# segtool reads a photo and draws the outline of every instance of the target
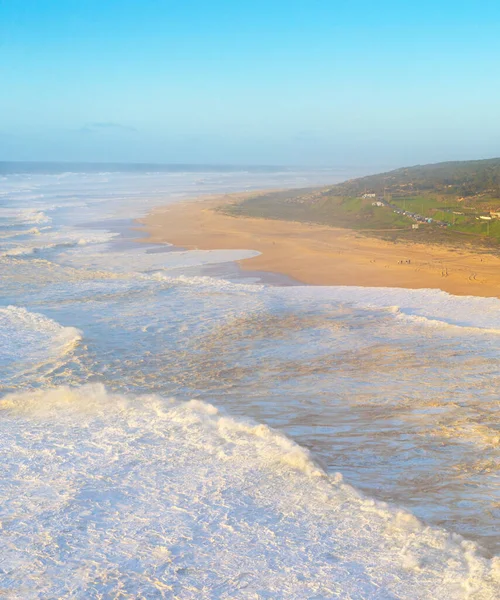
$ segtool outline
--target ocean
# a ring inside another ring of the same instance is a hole
[[[155,598],[204,599],[248,598],[489,600],[500,597],[500,404],[499,400],[500,300],[452,296],[438,290],[305,286],[285,277],[241,271],[235,261],[256,254],[252,249],[198,251],[136,241],[143,235],[134,221],[155,207],[205,194],[269,188],[303,187],[333,183],[358,174],[346,171],[188,166],[0,165],[0,542],[0,593],[6,598]]]

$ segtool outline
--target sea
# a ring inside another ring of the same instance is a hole
[[[326,185],[360,174],[348,169],[311,170],[274,167],[238,167],[0,163],[0,596],[11,599],[215,599],[492,600],[500,598],[500,299],[453,295],[429,289],[306,286],[284,276],[240,270],[237,261],[256,255],[253,249],[201,251],[138,241],[145,236],[136,220],[156,207],[206,194]]]

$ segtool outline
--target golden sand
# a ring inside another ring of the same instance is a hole
[[[306,284],[422,288],[437,288],[456,295],[467,295],[500,297],[500,258],[489,254],[430,245],[390,242],[364,236],[355,231],[287,221],[228,216],[215,209],[221,205],[244,199],[248,194],[233,194],[202,199],[170,205],[156,210],[141,221],[149,235],[146,241],[171,243],[185,248],[212,249],[248,249],[260,251],[259,256],[239,261],[242,269],[282,273]]]

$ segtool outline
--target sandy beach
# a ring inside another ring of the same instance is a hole
[[[490,297],[500,297],[500,258],[489,254],[422,244],[394,243],[362,235],[356,231],[295,222],[229,216],[216,209],[222,205],[243,199],[251,194],[232,194],[188,201],[157,209],[140,221],[148,235],[147,242],[168,243],[191,249],[250,249],[259,251],[261,255],[240,261],[242,269],[284,274],[306,284],[391,287],[440,289],[451,294]]]

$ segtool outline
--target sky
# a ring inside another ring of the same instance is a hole
[[[500,2],[496,0],[174,0],[0,0],[0,160],[39,160],[251,164],[386,167],[450,160],[500,156],[500,35]]]

